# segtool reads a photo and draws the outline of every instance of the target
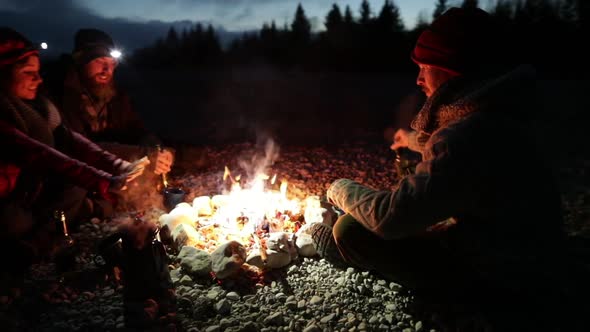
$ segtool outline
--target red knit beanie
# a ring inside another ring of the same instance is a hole
[[[464,74],[478,69],[493,61],[499,45],[495,42],[498,31],[493,19],[487,12],[478,8],[462,8],[452,7],[436,19],[432,23],[419,37],[411,56],[412,60],[418,64],[430,65],[457,74]]]
[[[38,55],[39,53],[38,49],[34,47],[31,41],[18,32],[8,27],[0,27],[0,67],[13,64],[31,55]]]

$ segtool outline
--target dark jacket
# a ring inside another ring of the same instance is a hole
[[[93,130],[86,108],[88,105],[93,106],[92,102],[95,98],[81,84],[77,71],[72,66],[67,72],[63,85],[63,89],[52,88],[53,100],[63,115],[63,121],[70,128],[102,146],[103,143],[114,143],[130,145],[140,145],[147,146],[159,144],[158,139],[146,129],[139,116],[132,108],[129,96],[118,89],[115,95],[107,102],[103,111],[106,112],[106,126],[99,130]]]
[[[0,161],[0,200],[17,200],[28,205],[34,200],[41,189],[44,181],[49,176],[60,177],[67,181],[89,190],[98,192],[104,197],[109,198],[107,191],[112,174],[118,174],[123,160],[103,150],[79,134],[70,130],[62,124],[59,114],[53,105],[46,100],[36,105],[32,105],[11,97],[0,95],[0,147],[3,152]],[[33,122],[37,123],[37,127],[32,126]],[[46,134],[38,134],[46,130]]]
[[[534,83],[532,68],[520,67],[506,74],[492,77],[459,77],[444,84],[431,96],[416,117],[411,127],[427,138],[422,149],[423,158],[415,173],[403,179],[395,190],[376,190],[347,179],[336,180],[328,190],[328,198],[374,233],[386,239],[397,239],[415,236],[432,236],[451,252],[462,258],[484,277],[511,285],[522,285],[533,280],[545,280],[541,276],[548,272],[543,264],[559,250],[563,235],[559,193],[536,150],[523,122],[534,96],[527,92]]]

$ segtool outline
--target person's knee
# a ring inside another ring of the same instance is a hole
[[[31,213],[17,204],[8,203],[0,205],[0,238],[3,242],[6,239],[13,239],[20,238],[31,230],[33,226],[33,218]]]
[[[335,224],[333,228],[333,235],[337,244],[342,245],[351,241],[355,239],[358,235],[358,227],[363,227],[349,214],[345,214],[338,219]]]

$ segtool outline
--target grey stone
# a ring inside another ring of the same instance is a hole
[[[229,292],[226,296],[226,298],[233,301],[237,301],[240,300],[240,295],[238,293],[234,292]]]
[[[314,324],[312,324],[308,326],[302,331],[305,332],[320,332],[322,331],[319,327]]]
[[[283,318],[283,314],[280,312],[275,312],[265,318],[264,321],[265,325],[270,325],[277,326],[282,325],[284,321]]]
[[[215,308],[217,312],[221,315],[227,315],[231,312],[232,306],[231,302],[225,299],[223,299],[221,300],[215,304]]]
[[[417,321],[414,327],[414,328],[416,331],[417,332],[421,332],[423,329],[423,325],[422,321]]]
[[[312,305],[321,304],[323,302],[323,298],[318,296],[313,296],[310,301],[311,306]]]
[[[218,325],[213,325],[208,327],[204,330],[207,332],[220,332],[221,330],[220,326]]]
[[[300,300],[297,304],[297,308],[300,309],[301,309],[305,308],[306,304],[306,301],[304,300]]]
[[[234,325],[234,321],[227,318],[222,318],[219,323],[220,329],[225,331],[227,328]]]
[[[321,318],[320,321],[322,324],[326,324],[330,322],[334,319],[335,315],[333,312],[332,314],[330,314]]]
[[[193,280],[187,275],[184,275],[179,281],[178,283],[179,285],[190,286],[193,284]]]
[[[212,270],[219,279],[224,279],[237,272],[246,260],[246,248],[237,241],[231,241],[218,247],[211,255]]]
[[[181,254],[179,254],[182,269],[188,274],[195,277],[208,277],[211,270],[211,256],[205,251],[190,246],[186,246],[181,249]]]

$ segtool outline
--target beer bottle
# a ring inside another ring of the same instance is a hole
[[[60,273],[65,272],[72,269],[76,265],[75,258],[76,254],[74,246],[75,242],[68,230],[66,217],[64,210],[56,210],[53,217],[56,223],[56,229],[61,231],[60,240],[57,241],[57,246],[54,259],[56,266],[56,270]]]
[[[56,221],[57,225],[57,229],[62,231],[63,237],[63,245],[68,246],[68,247],[73,245],[74,241],[70,234],[69,235],[65,213],[63,210],[55,210],[54,213],[54,220]]]

